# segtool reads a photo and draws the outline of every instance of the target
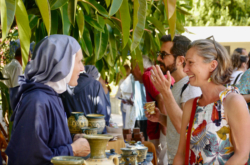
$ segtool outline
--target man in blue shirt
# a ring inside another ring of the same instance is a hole
[[[146,133],[147,125],[147,119],[144,112],[144,108],[143,107],[146,102],[146,96],[145,89],[144,85],[139,82],[140,81],[135,81],[134,77],[132,75],[131,78],[132,83],[133,97],[134,105],[136,112],[136,118],[135,127],[139,127],[141,132],[143,132],[143,134],[146,141],[147,139],[147,131]]]

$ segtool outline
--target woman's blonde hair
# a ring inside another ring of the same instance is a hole
[[[197,40],[192,42],[189,47],[189,49],[193,47],[194,48],[197,50],[199,56],[203,57],[204,59],[204,63],[209,63],[214,60],[218,61],[218,65],[211,75],[211,81],[217,84],[226,85],[224,84],[230,83],[230,78],[232,74],[232,70],[233,72],[231,61],[227,51],[224,47],[215,41],[208,39],[200,39],[202,40]]]

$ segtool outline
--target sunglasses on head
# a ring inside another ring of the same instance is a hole
[[[219,52],[216,46],[214,36],[213,35],[205,39],[208,39],[212,40],[216,51],[217,53],[217,57],[219,54]],[[212,38],[213,39],[211,39],[211,38]],[[217,61],[217,58],[216,59]]]
[[[165,56],[171,55],[175,56],[172,54],[170,54],[164,51],[160,52],[162,51],[158,51],[157,53],[157,57],[160,56],[162,60],[163,60]]]

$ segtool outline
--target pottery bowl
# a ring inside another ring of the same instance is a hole
[[[51,162],[55,165],[82,165],[84,163],[84,159],[80,157],[68,156],[55,156],[57,157],[53,157],[51,160]]]
[[[89,135],[93,134],[92,135],[98,134],[97,133],[98,128],[86,127],[82,127],[81,129],[83,134],[84,133]]]
[[[101,114],[88,114],[89,115],[86,115],[87,120],[88,118],[88,125],[89,127],[93,127],[98,128],[97,132],[98,134],[102,134],[103,131],[105,127],[105,115]]]

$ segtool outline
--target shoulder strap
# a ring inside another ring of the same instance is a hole
[[[236,84],[238,79],[242,73],[239,73],[234,82],[233,85],[234,87]]]
[[[187,87],[189,83],[189,81],[185,84],[184,85],[182,88],[180,96],[182,97],[182,95],[184,91]]]
[[[189,123],[188,132],[187,131],[186,145],[185,160],[185,164],[189,164],[189,154],[190,144],[191,132],[193,125],[194,118],[196,110],[197,99],[200,97],[196,97],[193,102],[192,110]]]

